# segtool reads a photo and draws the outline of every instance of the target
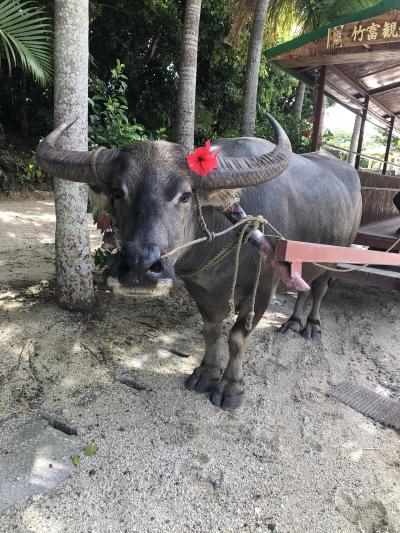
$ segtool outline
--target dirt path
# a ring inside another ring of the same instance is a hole
[[[180,289],[170,299],[147,302],[113,298],[109,292],[98,291],[98,307],[91,317],[69,314],[55,306],[52,296],[54,212],[51,201],[0,202],[0,418],[39,407],[61,416],[64,420],[83,429],[83,440],[98,444],[97,455],[83,459],[69,480],[46,496],[29,500],[0,515],[0,532],[50,532],[206,532],[273,531],[277,533],[400,532],[400,436],[325,396],[329,385],[351,380],[399,400],[400,394],[400,294],[340,286],[330,291],[322,308],[324,335],[321,343],[309,343],[300,337],[284,338],[274,330],[293,310],[293,294],[280,295],[262,321],[252,340],[245,365],[246,395],[243,409],[232,414],[214,408],[205,396],[185,391],[183,381],[202,357],[202,341],[199,317],[191,299]],[[122,375],[132,378],[134,389],[117,380]],[[171,348],[190,355],[187,359],[171,353]]]

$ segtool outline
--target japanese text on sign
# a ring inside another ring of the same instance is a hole
[[[396,17],[397,20],[387,20],[387,17],[380,17],[375,20],[367,20],[363,22],[356,23],[338,26],[330,29],[328,37],[328,48],[334,48],[350,47],[361,44],[369,44],[389,42],[400,40],[400,24],[399,17]]]

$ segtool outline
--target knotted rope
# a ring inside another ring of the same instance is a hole
[[[194,277],[201,273],[210,269],[235,250],[235,256],[232,283],[229,301],[230,316],[234,318],[235,314],[235,295],[239,271],[241,246],[246,243],[250,234],[258,229],[264,232],[266,224],[279,234],[279,233],[267,220],[260,216],[249,216],[228,228],[218,233],[211,232],[208,228],[204,218],[200,202],[197,193],[195,193],[195,198],[197,205],[199,217],[199,224],[204,236],[177,247],[161,257],[163,259],[172,255],[185,248],[207,241],[209,242],[228,233],[240,228],[240,232],[237,240],[230,243],[214,256],[204,265],[192,272],[176,272],[180,277],[186,278]],[[259,285],[263,261],[261,254],[258,259],[251,301],[250,310],[247,317],[245,327],[248,332],[252,330],[255,313],[255,309],[256,297]]]

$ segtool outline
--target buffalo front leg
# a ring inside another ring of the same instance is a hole
[[[210,322],[203,317],[204,326],[203,333],[205,341],[205,354],[201,363],[186,380],[185,387],[189,390],[193,390],[200,393],[211,392],[220,380],[222,374],[220,356],[220,340],[222,332],[222,321]]]
[[[221,380],[210,394],[210,400],[213,405],[220,407],[225,410],[235,410],[241,406],[243,399],[244,391],[243,364],[246,348],[252,334],[258,323],[261,319],[269,304],[277,286],[279,280],[276,275],[267,270],[262,273],[256,299],[254,311],[255,313],[250,332],[246,327],[246,325],[251,305],[251,298],[247,298],[240,303],[238,317],[230,332],[228,344],[229,344],[229,360],[226,368]],[[251,294],[252,287],[250,287],[246,293]]]
[[[239,317],[230,332],[228,346],[229,344],[229,360],[221,381],[216,386],[210,395],[210,400],[212,404],[225,410],[234,410],[240,407],[242,403],[244,391],[243,368],[243,364],[246,348],[251,332],[246,330],[246,318]]]

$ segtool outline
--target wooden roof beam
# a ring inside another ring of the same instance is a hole
[[[400,115],[400,111],[398,112],[393,113],[393,114],[395,117],[399,117]],[[384,119],[388,119],[392,117],[389,115],[384,115],[383,117]]]
[[[400,67],[400,63],[396,62],[398,63],[396,63],[389,67],[381,67],[378,69],[370,72],[360,77],[359,80],[361,80],[375,76],[380,73],[395,69],[395,68]]]
[[[330,88],[332,92],[333,91],[340,94],[348,100],[350,100],[353,104],[362,109],[364,108],[364,102],[361,102],[341,89],[335,85],[331,81],[327,81],[326,86]],[[384,128],[383,124],[387,125],[386,124],[385,118],[379,115],[370,108],[368,114],[375,119],[376,123],[370,117],[368,120],[377,127]],[[375,100],[372,99],[369,101],[375,103]],[[364,98],[370,98],[367,94]],[[391,118],[392,116],[391,114],[386,118]],[[342,103],[339,100],[338,103]],[[396,131],[400,131],[397,129],[396,127]]]
[[[335,65],[330,65],[330,69],[339,77],[344,81],[358,90],[360,92],[352,97],[357,98],[363,95],[366,97],[370,97],[372,96],[364,86],[358,82],[350,78]],[[375,99],[371,99],[371,102],[384,111],[390,117],[394,116],[393,112],[392,112],[382,104]]]
[[[382,94],[396,89],[400,88],[400,82],[396,82],[385,86],[378,87],[374,89],[369,90],[368,93],[371,96]]]

